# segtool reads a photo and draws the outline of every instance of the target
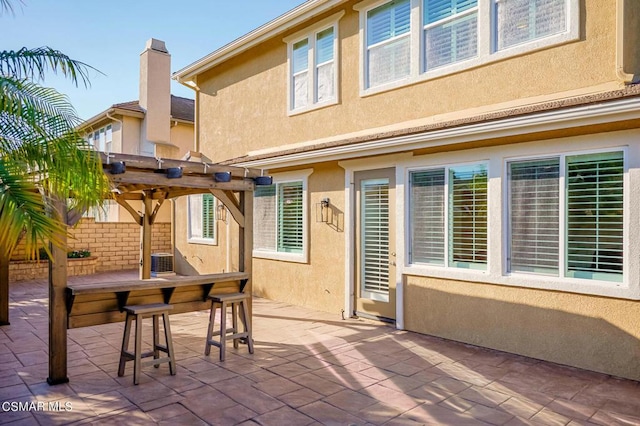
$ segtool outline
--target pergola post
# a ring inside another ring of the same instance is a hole
[[[67,369],[67,323],[68,317],[66,299],[67,273],[66,233],[59,236],[63,247],[58,247],[50,244],[51,257],[49,261],[49,376],[46,381],[50,385],[54,385],[68,382]],[[55,212],[62,223],[67,224],[67,210],[66,203],[61,200],[55,200]]]
[[[239,271],[247,273],[249,277],[244,290],[250,294],[252,291],[252,268],[253,228],[253,191],[244,191],[240,193],[240,198],[239,202],[241,211],[244,217],[244,226],[239,227]],[[252,304],[250,301],[249,306],[250,313],[248,321],[252,322]]]
[[[144,191],[143,204],[144,209],[142,219],[142,224],[140,236],[140,279],[149,279],[151,276],[151,251],[153,214],[152,213],[152,207],[153,201],[151,191]]]
[[[2,253],[0,256],[0,325],[9,325],[9,267],[10,259],[8,254]]]

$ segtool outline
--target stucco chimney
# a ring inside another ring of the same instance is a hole
[[[170,105],[171,101],[170,88],[171,58],[164,41],[151,38],[146,42],[146,46],[140,57],[140,85],[139,102],[141,107],[146,110],[145,118],[142,127],[142,144],[140,148],[141,154],[154,155],[154,147],[149,143],[168,143],[170,139]]]

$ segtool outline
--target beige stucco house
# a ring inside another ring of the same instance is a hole
[[[253,292],[257,295],[345,315],[375,317],[394,322],[395,327],[640,380],[640,203],[640,103],[640,3],[631,0],[311,0],[173,74],[175,79],[196,91],[196,149],[214,161],[261,169],[273,177],[273,185],[255,188]],[[189,211],[185,201],[176,218],[176,248],[186,272],[213,272],[237,268],[230,259],[236,243],[227,237],[229,224],[217,220],[214,239],[204,246],[188,241]]]

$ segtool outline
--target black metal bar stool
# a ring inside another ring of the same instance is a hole
[[[136,386],[139,382],[141,367],[144,365],[152,365],[157,368],[161,363],[168,362],[171,376],[176,374],[176,367],[169,321],[169,312],[174,306],[167,304],[151,304],[147,305],[137,305],[125,306],[123,311],[127,312],[119,365],[118,376],[122,377],[124,374],[126,362],[134,360],[134,383]],[[142,342],[142,324],[145,317],[152,317],[153,325],[153,350],[143,353],[141,348]],[[134,319],[136,321],[135,332],[135,341],[134,352],[129,352],[128,349],[131,331],[131,325]],[[162,316],[165,339],[165,346],[160,345],[159,340],[159,316]],[[142,358],[153,357],[153,359],[142,362]],[[167,354],[168,356],[160,358],[161,351]]]
[[[205,350],[205,356],[210,354],[211,344],[220,348],[220,361],[224,361],[225,357],[226,340],[233,339],[234,348],[238,348],[240,340],[246,341],[249,349],[249,353],[254,354],[254,349],[251,328],[249,318],[247,302],[250,296],[244,293],[229,293],[231,294],[212,295],[207,298],[212,301]],[[220,307],[220,326],[218,330],[214,330],[215,326],[215,316],[218,304]],[[232,327],[227,328],[227,307],[231,305],[232,323]],[[245,330],[240,332],[238,326],[238,313]],[[221,336],[216,340],[212,339],[215,336]]]

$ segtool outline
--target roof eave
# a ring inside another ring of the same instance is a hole
[[[346,1],[347,0],[310,0],[224,46],[208,55],[177,71],[173,74],[172,78],[179,82],[188,86],[188,81],[193,81],[196,76],[265,41],[285,31]]]

